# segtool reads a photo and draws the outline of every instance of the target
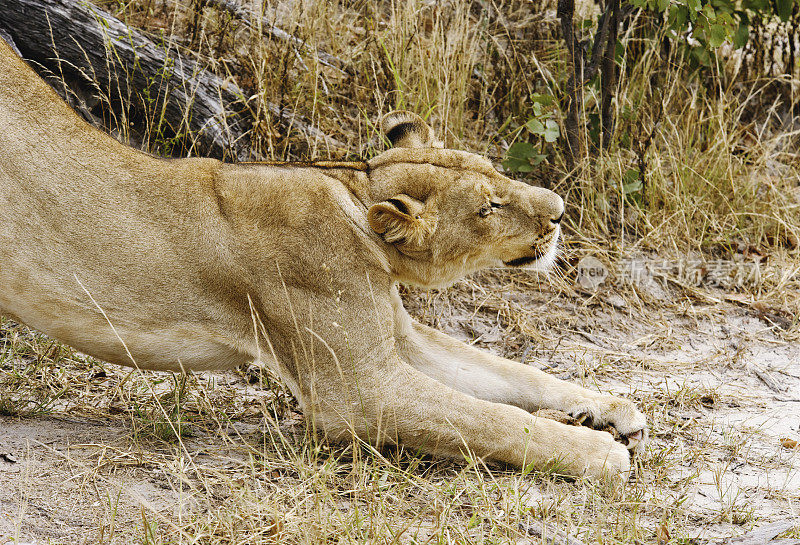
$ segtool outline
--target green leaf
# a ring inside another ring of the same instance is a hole
[[[664,11],[668,8],[670,4],[670,0],[657,0],[656,5],[658,11],[662,12]]]
[[[595,145],[599,146],[601,125],[600,114],[597,112],[593,112],[588,114],[588,125],[589,129],[588,133],[591,140]]]
[[[708,43],[710,47],[714,48],[718,48],[726,40],[727,34],[725,27],[717,24],[713,24],[710,28],[710,31],[708,39]]]
[[[552,143],[556,141],[560,135],[560,130],[558,125],[553,119],[547,119],[546,122],[546,128],[543,135],[546,142]]]
[[[547,155],[537,153],[532,156],[529,161],[532,166],[537,166],[543,162],[547,157]]]
[[[625,48],[622,44],[621,40],[617,40],[615,47],[615,62],[621,65],[624,58]]]
[[[730,13],[724,12],[719,12],[718,10],[717,15],[716,22],[721,25],[725,26],[727,28],[732,28],[735,23],[733,17]]]
[[[685,31],[688,14],[688,9],[684,6],[672,6],[669,13],[668,22],[671,29],[677,31]]]
[[[743,3],[743,7],[746,9],[750,9],[757,12],[763,12],[769,9],[770,4],[769,0],[745,0]]]
[[[711,64],[711,59],[710,55],[708,51],[705,47],[700,46],[696,46],[691,49],[691,54],[702,66],[709,67]]]
[[[534,166],[531,162],[531,158],[537,155],[533,144],[526,142],[516,142],[510,147],[502,164],[505,169],[514,172],[533,172]]]
[[[624,197],[631,197],[635,200],[634,194],[638,193],[642,190],[643,186],[639,169],[637,168],[631,168],[624,172],[621,186],[622,192]]]
[[[789,20],[795,0],[776,0],[777,13],[781,20],[785,22]]]
[[[540,104],[544,106],[551,106],[554,102],[554,98],[552,95],[536,93],[532,93],[531,98],[532,102]]]
[[[533,134],[541,136],[545,133],[545,127],[543,123],[539,120],[535,118],[531,118],[525,125],[526,129]]]
[[[717,12],[721,12],[726,14],[730,14],[734,12],[735,5],[729,0],[713,0],[712,3]]]
[[[638,168],[629,168],[623,175],[623,185],[630,185],[636,182],[640,182],[640,173]]]
[[[633,194],[637,193],[641,191],[643,187],[642,180],[637,180],[629,184],[624,184],[622,187],[622,191],[624,196],[629,196]]]
[[[735,48],[739,49],[745,46],[749,40],[749,26],[745,23],[740,23],[735,32],[733,38],[733,43]]]
[[[716,22],[716,13],[714,9],[710,4],[706,4],[702,9],[702,13],[706,18],[709,23]]]

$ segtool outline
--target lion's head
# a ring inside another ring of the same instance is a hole
[[[478,269],[497,266],[548,268],[555,258],[564,206],[561,198],[551,191],[512,180],[497,172],[489,161],[476,154],[446,149],[435,139],[432,129],[417,115],[407,112],[392,112],[382,119],[382,132],[396,146],[369,161],[371,206],[368,214],[369,226],[398,250],[391,264],[400,281],[427,287],[446,285]]]

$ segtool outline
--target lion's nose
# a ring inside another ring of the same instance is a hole
[[[561,221],[563,217],[564,213],[564,204],[563,199],[559,196],[557,194],[553,193],[549,203],[550,207],[550,222],[554,227],[558,225]]]
[[[540,227],[538,228],[546,230],[549,228],[555,230],[559,225],[563,217],[565,209],[563,200],[559,195],[554,192],[544,188],[527,186],[527,187],[520,183],[521,190],[525,192],[528,200],[527,207],[527,211]]]

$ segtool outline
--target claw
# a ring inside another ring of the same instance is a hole
[[[583,413],[576,416],[575,419],[578,424],[581,425],[591,426],[592,419],[590,414],[588,413]]]
[[[625,436],[624,437],[626,446],[630,450],[634,450],[639,451],[644,445],[644,441],[646,437],[645,431],[642,429]]]

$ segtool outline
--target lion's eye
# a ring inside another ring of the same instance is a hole
[[[481,217],[485,217],[491,214],[495,209],[499,209],[504,207],[506,205],[499,203],[494,202],[490,202],[485,205],[479,210],[479,214]]]

